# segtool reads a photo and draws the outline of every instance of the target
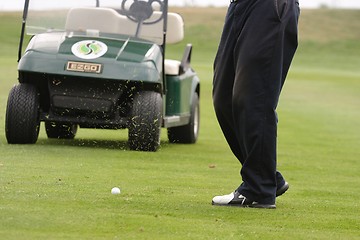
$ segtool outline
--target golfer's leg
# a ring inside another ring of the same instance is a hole
[[[233,13],[234,15],[235,4],[231,4],[229,7],[224,26],[222,35],[217,54],[215,59],[214,66],[213,95],[213,99],[214,107],[219,124],[228,143],[233,153],[239,160],[243,159],[236,136],[236,132],[234,126],[232,107],[232,95],[234,78],[235,74],[233,50],[236,42],[233,31]]]
[[[284,48],[284,40],[285,28],[293,14],[289,12],[294,6],[294,0],[288,0],[288,8],[284,8],[281,16],[278,15],[277,6],[273,0],[264,0],[262,1],[254,1],[254,5],[250,8],[246,24],[242,26],[242,30],[239,36],[235,52],[238,56],[236,59],[236,70],[233,97],[233,107],[238,110],[234,117],[237,124],[237,138],[243,140],[241,146],[243,152],[246,152],[246,156],[241,173],[244,183],[240,186],[239,191],[249,198],[253,199],[262,203],[274,203],[277,184],[276,163],[276,146],[277,124],[276,108],[283,80],[283,71],[284,59],[283,52],[290,50]]]

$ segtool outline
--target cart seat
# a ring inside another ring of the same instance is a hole
[[[113,34],[135,35],[137,26],[137,24],[126,17],[120,14],[113,9],[109,8],[97,8],[84,7],[80,8],[74,8],[69,11],[66,21],[65,28],[68,31],[89,31],[93,32],[96,31]],[[184,39],[184,23],[182,17],[176,13],[168,13],[168,23],[166,43],[177,43]],[[148,40],[156,42],[158,44],[162,44],[163,40],[163,21],[159,21],[158,23],[147,25],[143,25],[141,29],[141,33],[139,37]],[[157,19],[162,12],[154,12],[152,19]]]
[[[177,60],[175,60],[165,59],[165,74],[168,75],[179,75],[180,71],[181,62]]]

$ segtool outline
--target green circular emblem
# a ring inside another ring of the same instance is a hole
[[[106,53],[108,49],[107,45],[102,42],[94,40],[84,40],[86,41],[81,41],[74,44],[71,49],[73,54],[78,57],[84,59],[94,59],[98,58],[102,56]]]

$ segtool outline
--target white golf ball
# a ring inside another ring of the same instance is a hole
[[[121,190],[120,192],[120,188],[116,187],[114,187],[111,189],[111,193],[114,194],[120,194]]]

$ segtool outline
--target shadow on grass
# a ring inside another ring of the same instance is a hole
[[[76,138],[71,140],[65,139],[51,139],[43,138],[38,140],[36,144],[43,145],[53,146],[80,147],[86,148],[105,149],[118,150],[131,151],[128,144],[128,141],[123,139],[117,140],[92,139],[80,139],[82,138],[76,139]],[[162,141],[159,148],[163,148],[169,145],[170,144],[166,141]]]
[[[59,146],[83,147],[88,148],[112,149],[129,150],[128,144],[126,140],[106,140],[100,139],[102,140],[96,139],[74,139],[70,140],[66,139],[50,139],[42,138],[44,139],[39,139],[36,144],[42,145]]]

